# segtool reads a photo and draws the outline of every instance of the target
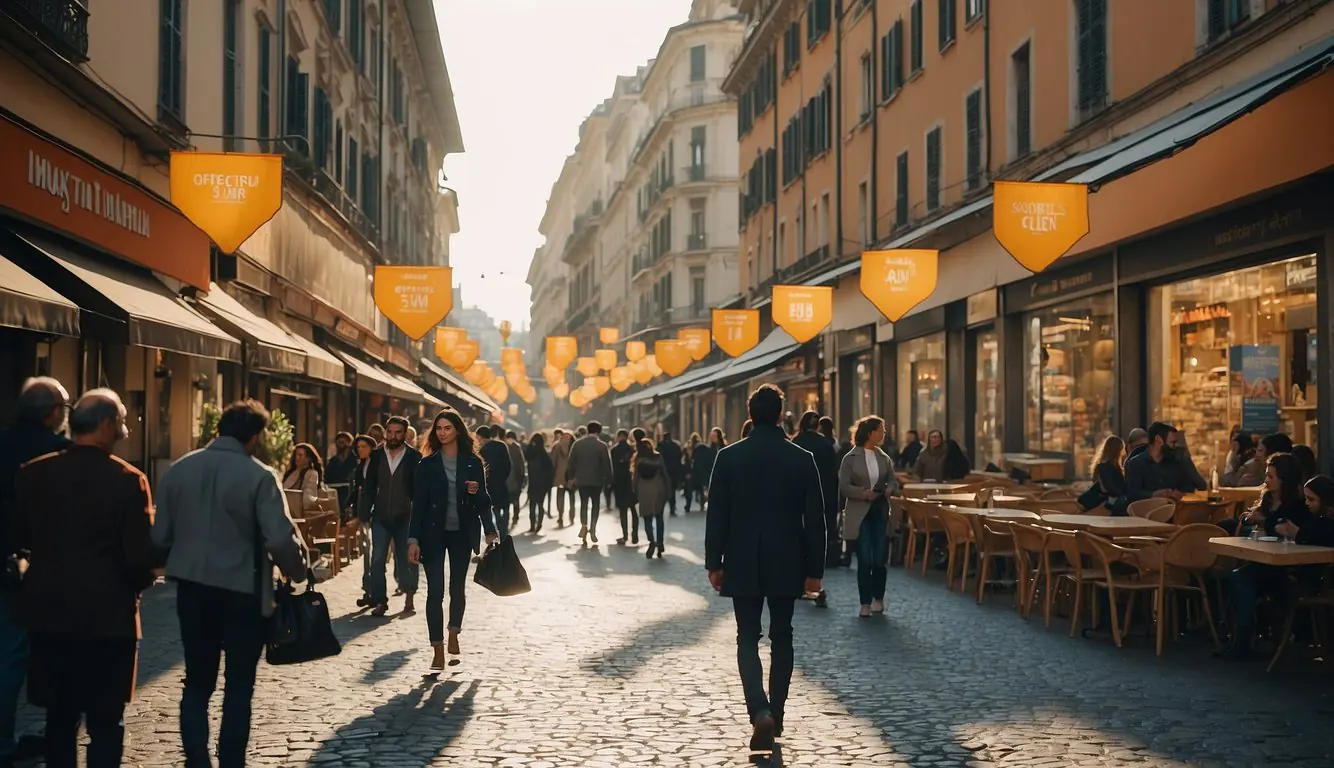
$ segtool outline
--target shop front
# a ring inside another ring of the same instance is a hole
[[[997,291],[992,289],[969,296],[965,302],[967,331],[965,341],[965,412],[972,415],[971,431],[967,450],[974,468],[1002,467],[1003,445],[1002,413],[1003,397],[1001,362],[1001,339],[996,324],[998,306]]]
[[[899,438],[914,430],[924,437],[929,430],[937,429],[949,436],[948,413],[947,349],[944,305],[906,317],[894,326],[896,371],[897,378],[895,412]]]
[[[833,416],[836,424],[846,429],[860,419],[875,413],[876,392],[874,350],[875,325],[868,325],[860,328],[837,332],[835,336],[835,347],[838,357],[838,363],[835,381],[837,388],[836,408]]]

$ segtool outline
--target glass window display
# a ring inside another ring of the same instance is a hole
[[[946,430],[946,383],[945,334],[942,332],[898,343],[897,349],[898,373],[898,425],[900,435],[909,430],[916,430],[923,435],[930,429]]]
[[[999,342],[997,333],[993,330],[976,332],[974,337],[977,375],[975,399],[975,447],[973,461],[975,468],[983,469],[989,464],[1001,466],[1003,452],[1000,425],[1002,403],[1000,391],[1001,384]]]

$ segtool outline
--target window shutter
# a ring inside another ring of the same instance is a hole
[[[908,224],[909,214],[908,206],[909,192],[908,187],[909,177],[908,170],[909,156],[907,152],[903,152],[898,156],[896,164],[896,226],[902,226]]]
[[[325,95],[323,89],[316,87],[315,92],[315,115],[313,145],[314,143],[314,158],[318,167],[323,169],[325,165],[324,153],[326,149],[325,143],[326,139],[323,122]]]
[[[896,91],[903,86],[904,78],[903,59],[904,47],[904,30],[901,18],[894,24],[893,65],[893,85],[892,90]]]
[[[967,185],[969,189],[975,189],[980,185],[981,148],[981,96],[980,92],[975,91],[968,96],[966,104],[967,140]]]
[[[940,154],[941,148],[940,144],[941,138],[940,128],[935,128],[927,134],[926,182],[927,190],[927,210],[934,210],[940,206],[940,174],[941,158]]]
[[[911,72],[916,72],[923,67],[923,11],[922,0],[914,0],[911,10]]]

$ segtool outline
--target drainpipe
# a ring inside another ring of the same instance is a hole
[[[878,150],[879,146],[878,135],[878,119],[879,109],[877,93],[873,87],[871,110],[872,135],[871,148],[871,174],[869,196],[869,241],[875,244],[878,240],[877,226],[878,222]],[[873,76],[876,71],[879,38],[878,31],[878,2],[873,2],[870,7],[871,21],[871,51],[873,66]]]
[[[376,196],[378,237],[376,245],[377,249],[384,238],[384,206],[382,196],[383,191],[384,141],[384,127],[386,119],[384,108],[386,45],[386,34],[387,20],[384,14],[384,0],[379,0],[379,33],[380,37],[379,56],[377,63],[377,101],[379,116],[376,175]]]
[[[277,24],[279,77],[277,79],[277,101],[279,108],[277,118],[277,129],[273,133],[278,136],[287,135],[286,116],[286,84],[285,77],[286,73],[285,36],[285,14],[286,0],[278,0],[278,20]],[[274,141],[275,145],[283,143],[280,141]],[[243,383],[243,393],[245,388]]]
[[[834,115],[834,146],[836,169],[835,200],[835,208],[837,212],[835,227],[835,240],[837,244],[830,254],[835,259],[840,258],[844,242],[843,207],[843,180],[844,174],[842,153],[843,137],[842,99],[844,95],[842,69],[843,46],[842,41],[842,23],[844,14],[841,2],[835,11],[836,15],[834,30],[836,50],[834,77],[834,98],[830,108]]]
[[[991,97],[992,88],[991,83],[991,46],[989,16],[989,2],[983,0],[982,7],[982,12],[984,56],[984,96],[985,164],[986,182],[990,183],[992,172],[992,120]]]

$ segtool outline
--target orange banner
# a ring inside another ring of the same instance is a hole
[[[576,370],[585,377],[595,376],[599,371],[599,367],[595,357],[578,357],[576,364]]]
[[[595,401],[599,395],[595,384],[592,377],[587,377],[579,390],[583,395],[587,402]]]
[[[804,343],[814,338],[832,322],[832,288],[827,286],[808,286],[778,285],[773,287],[771,312],[775,324],[787,332],[799,343]]]
[[[637,383],[641,385],[647,385],[652,381],[654,374],[643,358],[631,365],[631,373]]]
[[[211,238],[223,253],[234,253],[260,227],[270,220],[283,205],[283,155],[273,154],[220,153],[173,151],[170,158],[170,183],[171,201],[180,211]]]
[[[748,351],[759,343],[760,317],[758,310],[744,309],[713,309],[712,314],[712,336],[717,346],[730,356],[737,357]]]
[[[506,347],[501,349],[501,364],[502,370],[508,371],[512,368],[524,369],[524,360],[523,349],[516,347]]]
[[[437,357],[443,361],[447,361],[450,354],[459,341],[467,338],[467,331],[462,328],[442,326],[436,328],[434,349]]]
[[[693,361],[702,361],[712,349],[710,328],[692,327],[679,330],[676,338],[685,343],[687,350]]]
[[[642,362],[650,373],[652,378],[656,378],[665,374],[657,361],[656,354],[650,354],[645,357]]]
[[[634,382],[634,377],[630,369],[623,367],[616,367],[611,370],[609,374],[611,385],[617,392],[626,392]]]
[[[566,399],[570,394],[570,388],[567,382],[563,381],[563,380],[551,386],[551,390],[555,399]]]
[[[527,384],[516,391],[517,394],[522,401],[527,405],[531,405],[537,400],[537,394],[535,389],[531,384]]]
[[[882,314],[892,322],[897,322],[916,306],[931,296],[937,286],[939,252],[935,250],[896,249],[863,252],[860,279],[860,290]]]
[[[554,336],[546,338],[546,362],[552,366],[562,371],[568,368],[577,356],[577,338],[570,336]]]
[[[569,392],[569,400],[570,404],[577,409],[583,409],[588,403],[589,399],[582,387]]]
[[[524,385],[528,384],[528,379],[526,373],[522,368],[516,369],[512,368],[504,371],[504,376],[505,380],[516,392]]]
[[[672,377],[678,376],[688,368],[692,361],[688,347],[684,341],[676,340],[660,340],[655,342],[654,347],[655,351],[654,356],[657,364],[663,372]]]
[[[484,388],[485,393],[498,404],[502,403],[509,398],[509,387],[503,379],[496,378],[490,385]]]
[[[1082,184],[1004,181],[994,181],[993,229],[996,239],[1019,264],[1034,273],[1042,272],[1067,252],[1089,231],[1088,188]]]
[[[611,390],[611,383],[608,376],[597,376],[590,379],[593,385],[598,397],[606,395]]]
[[[646,344],[642,341],[635,340],[626,342],[625,347],[625,354],[627,359],[632,362],[636,362],[643,359],[647,353]]]
[[[469,368],[477,359],[480,349],[479,344],[476,340],[465,338],[458,342],[445,361],[455,370],[461,373]]]
[[[595,350],[594,359],[599,370],[604,371],[609,371],[618,366],[618,356],[616,350],[612,349],[599,349]]]
[[[620,338],[620,332],[618,328],[612,327],[603,327],[599,329],[599,340],[601,344],[606,345],[615,344]]]
[[[476,386],[480,386],[482,379],[483,381],[484,372],[487,368],[486,364],[479,361],[468,367],[463,373],[464,380]]]
[[[377,308],[410,339],[421,340],[429,330],[445,319],[452,308],[452,269],[447,267],[385,266],[376,266],[374,276],[374,298]]]

